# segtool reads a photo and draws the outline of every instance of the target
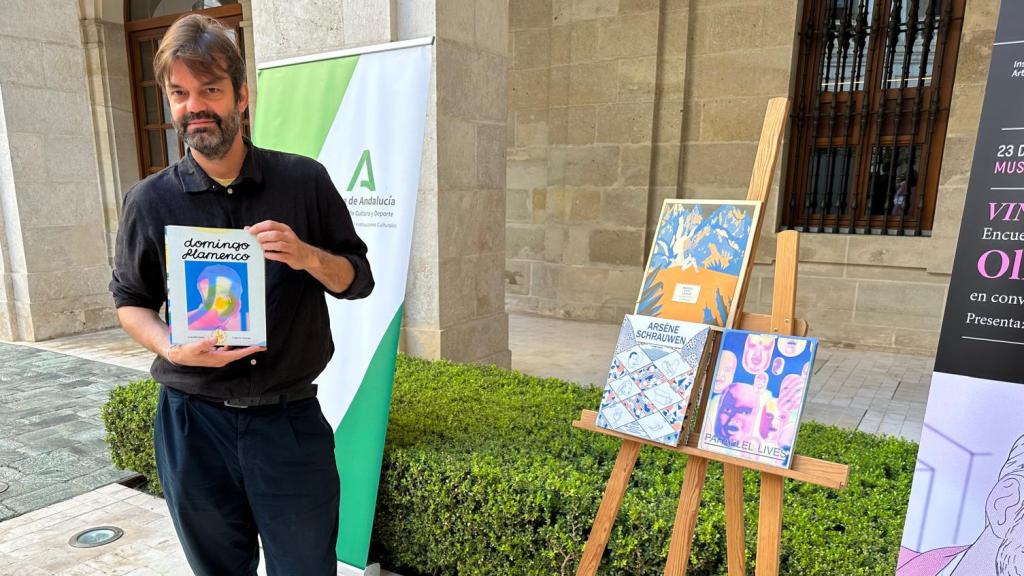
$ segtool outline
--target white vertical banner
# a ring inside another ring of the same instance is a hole
[[[254,140],[258,145],[311,156],[324,165],[347,205],[357,232],[367,245],[376,285],[370,297],[355,301],[327,299],[336,353],[317,381],[324,414],[335,431],[336,455],[342,488],[338,556],[349,574],[371,573],[366,567],[380,474],[412,240],[433,49],[431,38],[269,63],[260,68]]]
[[[335,120],[325,141],[318,160],[324,164],[345,200],[359,235],[369,247],[376,286],[369,298],[356,302],[328,300],[336,349],[333,359],[319,379],[325,385],[322,398],[326,417],[335,427],[341,423],[357,391],[357,387],[331,385],[335,382],[356,382],[361,380],[385,332],[404,300],[414,221],[429,79],[431,46],[361,55]],[[352,338],[354,328],[359,328],[360,338]]]

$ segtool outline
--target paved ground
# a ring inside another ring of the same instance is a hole
[[[0,576],[187,576],[192,574],[179,545],[164,500],[117,484],[112,484],[7,521],[0,524]],[[69,539],[82,530],[102,525],[112,525],[124,530],[121,538],[105,546],[84,549],[68,546]],[[265,565],[261,555],[258,576],[266,576]],[[399,576],[385,570],[380,576]],[[339,576],[345,573],[339,568]]]
[[[129,473],[111,470],[98,411],[112,386],[144,376],[152,357],[118,330],[28,345],[0,344],[0,481],[10,485],[0,498],[0,576],[61,575],[121,575],[140,576],[189,574],[162,501],[115,484],[97,488],[128,477]],[[933,359],[919,356],[822,347],[818,355],[805,417],[868,432],[897,435],[916,440],[919,436]],[[618,333],[618,325],[585,323],[512,314],[510,321],[510,345],[515,369],[535,375],[552,376],[581,383],[602,385],[609,356]],[[67,539],[84,526],[114,524],[126,529],[125,537],[111,545],[91,551],[68,548]]]
[[[0,479],[8,488],[0,494],[0,520],[25,513],[130,476],[128,472],[112,470],[103,439],[103,429],[98,410],[115,384],[139,378],[142,372],[61,354],[20,346],[0,343]]]
[[[854,428],[866,432],[898,436],[919,442],[934,361],[932,357],[832,348],[821,348],[816,361],[805,412],[806,418],[847,428]]]
[[[138,345],[120,329],[115,329],[61,338],[37,343],[19,343],[24,346],[60,353],[84,359],[93,360],[147,373],[154,358],[152,353]]]
[[[184,556],[179,546],[163,500],[116,484],[112,484],[4,522],[0,524],[0,575],[23,576],[38,575],[85,576],[116,574],[135,576],[162,574],[170,575],[189,574]],[[109,545],[86,549],[74,548],[67,545],[69,539],[81,530],[100,525],[114,525],[124,530],[124,536]]]

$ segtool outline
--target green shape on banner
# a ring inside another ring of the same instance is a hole
[[[389,414],[396,362],[400,328],[404,305],[400,305],[381,340],[370,362],[363,380],[335,434],[335,452],[341,485],[341,500],[339,522],[339,536],[336,548],[337,557],[345,563],[365,569],[374,519],[387,426],[381,426]],[[346,499],[346,493],[359,495],[357,499]],[[353,432],[346,438],[348,429]],[[362,558],[358,563],[353,558]]]
[[[257,74],[259,90],[253,126],[253,141],[257,146],[301,155],[317,159],[333,124],[359,59],[358,55],[261,70]]]
[[[376,191],[372,162],[369,149],[363,150],[363,152],[357,164],[356,168],[346,190],[351,193],[354,189],[365,167],[366,175],[366,179],[359,181],[359,185],[363,188],[371,192]]]

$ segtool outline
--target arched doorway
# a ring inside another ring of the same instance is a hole
[[[231,32],[245,58],[247,49],[241,26],[243,16],[241,4],[236,0],[126,0],[125,5],[125,26],[132,95],[132,104],[139,172],[139,177],[143,178],[158,171],[175,162],[184,154],[184,147],[173,127],[166,98],[153,75],[153,59],[162,37],[171,24],[184,13],[201,13],[217,19]],[[248,136],[248,113],[243,115],[243,129]]]

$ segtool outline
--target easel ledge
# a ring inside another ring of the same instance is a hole
[[[793,458],[792,468],[787,469],[718,454],[687,445],[673,447],[606,429],[596,426],[597,412],[590,410],[583,410],[579,420],[573,421],[572,425],[576,428],[656,447],[690,456],[696,456],[723,463],[736,465],[748,470],[753,470],[833,489],[841,489],[847,486],[849,470],[847,465],[817,459],[796,454]]]

